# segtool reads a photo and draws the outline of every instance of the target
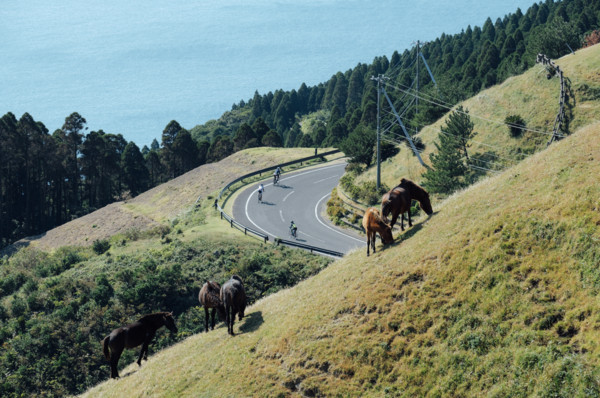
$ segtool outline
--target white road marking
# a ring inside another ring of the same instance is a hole
[[[248,209],[249,203],[252,198],[251,194],[247,199],[245,206],[245,214],[250,223],[255,226],[258,230],[262,231],[267,234],[272,236],[277,237],[278,235],[272,233],[262,228],[254,222],[250,216]],[[300,176],[335,167],[344,166],[345,168],[345,164],[341,163],[343,164],[339,164],[325,167],[300,173],[284,178],[285,179],[280,178],[280,182]],[[317,220],[328,228],[333,229],[326,225],[317,217]],[[298,231],[304,235],[305,235],[314,239],[311,235]],[[271,182],[265,185],[273,185]],[[316,204],[318,205],[322,199]],[[341,232],[332,229],[339,233]],[[350,237],[354,240],[355,238]],[[329,195],[328,193],[325,197]],[[341,234],[347,236],[349,235]]]
[[[338,177],[336,176],[331,176],[327,178],[326,178],[313,182],[313,184],[316,184],[330,179]]]
[[[326,194],[325,196],[320,199],[317,203],[315,207],[315,216],[318,222],[320,223],[327,228],[337,233],[354,240],[362,243],[365,244],[364,240],[360,240],[349,235],[343,233],[331,227],[323,222],[318,215],[318,208],[320,203],[326,198],[330,196],[330,194]]]
[[[279,210],[280,217],[282,222],[285,223],[285,220],[282,213],[282,210]]]
[[[284,197],[282,201],[285,202],[288,197],[296,191],[292,191]]]

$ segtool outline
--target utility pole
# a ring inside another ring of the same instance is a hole
[[[376,77],[372,76],[370,80],[377,81],[377,118],[376,151],[376,162],[377,166],[376,186],[378,190],[380,187],[380,173],[381,169],[380,165],[381,161],[380,154],[381,131],[381,127],[380,118],[381,120],[380,111],[380,96],[382,89],[381,85],[385,77],[383,74],[380,74]]]
[[[380,185],[380,140],[381,136],[380,127],[380,103],[381,81],[384,75],[379,74],[377,80],[377,127],[376,154],[377,170],[376,183],[376,187],[379,191]]]
[[[415,116],[418,112],[419,100],[419,62],[420,46],[420,42],[421,41],[417,40],[416,45],[416,50],[417,48],[416,55],[416,83],[415,112]]]

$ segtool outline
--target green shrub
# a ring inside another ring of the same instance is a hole
[[[512,138],[517,137],[521,135],[523,130],[526,126],[526,123],[521,116],[517,115],[510,115],[505,118],[505,123],[509,128],[509,132]]]
[[[111,245],[110,244],[109,240],[105,239],[101,239],[103,240],[95,240],[93,243],[93,249],[96,254],[100,255],[104,253],[109,250]]]

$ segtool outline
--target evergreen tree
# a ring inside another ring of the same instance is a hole
[[[448,194],[467,186],[470,182],[471,176],[469,172],[468,155],[469,140],[476,134],[473,130],[473,125],[467,111],[463,111],[462,105],[455,111],[451,113],[441,131],[435,144],[437,152],[430,155],[430,159],[433,167],[425,172],[423,176],[425,180],[424,186],[433,192]]]
[[[257,139],[258,143],[261,143],[264,136],[270,129],[262,117],[258,117],[254,122],[251,127],[255,134]]]
[[[263,136],[262,143],[264,146],[275,147],[282,147],[282,142],[281,138],[278,133],[274,130],[270,130]]]
[[[198,159],[198,165],[202,165],[206,163],[207,162],[208,152],[210,147],[210,143],[206,140],[200,140],[202,141],[198,141],[197,145]]]
[[[235,134],[233,139],[234,145],[234,151],[239,151],[247,147],[249,142],[254,139],[255,144],[257,136],[251,126],[247,123],[243,123],[237,130]]]
[[[376,144],[376,131],[363,125],[358,125],[340,145],[340,149],[344,152],[345,155],[350,157],[352,162],[356,162],[365,164],[367,168],[370,166],[373,160],[374,148]]]
[[[142,154],[137,146],[134,142],[129,142],[125,148],[122,157],[124,180],[125,184],[129,189],[131,195],[136,196],[147,189],[149,185],[149,172],[145,165],[144,159]]]

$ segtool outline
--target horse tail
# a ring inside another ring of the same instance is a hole
[[[105,358],[110,361],[109,342],[109,337],[111,336],[108,336],[104,338],[102,343],[103,345],[103,350]]]
[[[381,216],[382,214],[382,218],[387,224],[387,214],[389,214],[390,210],[389,211],[390,202],[391,204],[390,200],[386,200],[383,204],[382,207]]]

